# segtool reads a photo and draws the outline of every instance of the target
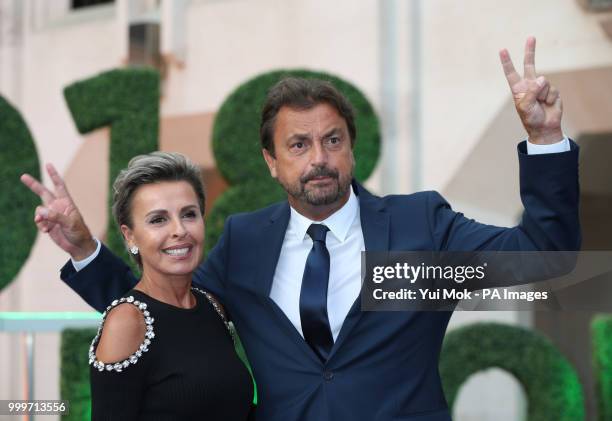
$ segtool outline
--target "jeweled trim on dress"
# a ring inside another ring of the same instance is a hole
[[[231,337],[232,341],[236,344],[236,340],[234,334],[234,332],[230,325],[230,323],[222,312],[220,307],[217,301],[213,298],[211,294],[199,288],[191,286],[191,289],[200,293],[204,295],[217,313],[222,320]]]
[[[127,296],[113,301],[106,309],[102,315],[102,321],[94,338],[89,349],[89,364],[101,371],[112,371],[121,372],[131,364],[136,364],[143,353],[148,351],[148,347],[155,336],[153,324],[154,320],[147,309],[147,304],[136,299],[132,296]],[[125,303],[129,303],[135,306],[140,310],[144,317],[146,326],[146,331],[144,340],[136,351],[123,361],[110,364],[107,364],[97,359],[94,352],[95,347],[100,337],[107,315],[110,310],[118,305]]]

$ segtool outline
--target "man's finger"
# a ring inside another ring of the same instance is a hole
[[[52,209],[48,209],[48,214],[47,219],[51,222],[57,223],[65,227],[69,226],[69,221],[68,217],[63,214]]]
[[[559,96],[559,92],[556,88],[552,87],[551,87],[545,100],[546,104],[549,105],[554,105],[555,102]]]
[[[35,221],[39,220],[43,220],[47,219],[48,213],[48,208],[47,208],[43,206],[37,206],[35,209]]]
[[[557,96],[556,101],[555,99],[554,107],[561,112],[563,111],[563,106],[562,101],[560,96]]]
[[[36,225],[38,230],[43,233],[46,233],[47,229],[47,225],[46,222],[37,222]]]
[[[61,213],[47,207],[41,206],[37,206],[36,211],[35,221],[37,219],[41,221],[41,223],[58,224],[65,227],[69,226],[69,221],[68,217]]]
[[[23,174],[20,178],[23,184],[27,186],[31,191],[38,195],[45,204],[50,202],[55,199],[54,194],[43,185],[35,179],[35,178],[28,174]]]
[[[516,107],[523,113],[527,113],[530,112],[537,101],[537,97],[538,91],[530,89],[525,94],[520,100]]]
[[[55,187],[58,197],[69,197],[69,193],[63,180],[55,168],[50,162],[46,166],[47,171]]]
[[[524,68],[524,77],[527,79],[536,79],[535,60],[535,54],[536,38],[532,37],[528,37],[525,45]]]
[[[43,221],[36,224],[38,229],[43,233],[47,233],[51,230],[51,226],[48,221]]]
[[[41,232],[46,233],[50,228],[50,223],[47,218],[48,212],[47,208],[41,206],[37,206],[35,210],[35,214],[34,221],[36,223],[37,227]]]
[[[537,83],[537,85],[539,88],[539,92],[537,98],[540,101],[545,101],[547,97],[550,90],[550,85],[548,81],[542,76],[541,76],[536,79]]]
[[[508,51],[504,49],[499,52],[500,58],[505,75],[509,85],[511,88],[522,79],[516,71]]]

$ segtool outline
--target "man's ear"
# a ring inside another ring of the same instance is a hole
[[[266,148],[262,149],[262,153],[270,172],[270,174],[273,178],[277,178],[276,165],[276,159]]]

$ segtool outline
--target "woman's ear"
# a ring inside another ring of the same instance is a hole
[[[126,225],[124,224],[120,226],[120,228],[122,233],[126,244],[128,249],[133,246],[135,246],[133,233],[132,230]]]

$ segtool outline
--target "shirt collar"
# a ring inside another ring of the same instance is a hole
[[[339,242],[344,242],[348,234],[350,228],[355,218],[358,214],[359,208],[359,202],[351,187],[348,201],[338,210],[323,221],[313,221],[297,212],[293,207],[290,207],[290,216],[289,227],[292,232],[294,232],[298,239],[304,240],[307,235],[307,230],[311,224],[316,223],[322,224],[328,227],[330,231]]]

